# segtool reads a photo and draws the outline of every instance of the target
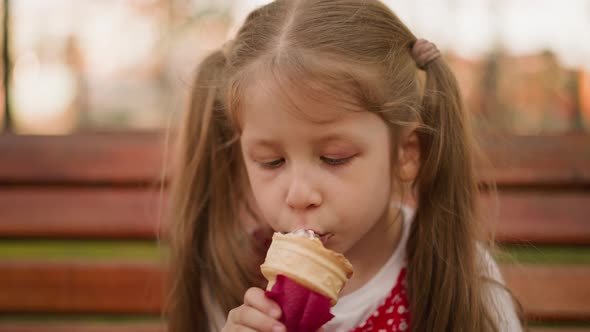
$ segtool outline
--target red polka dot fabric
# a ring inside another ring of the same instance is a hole
[[[397,281],[391,292],[385,300],[365,322],[350,332],[388,332],[392,331],[399,332],[410,331],[410,319],[409,306],[407,296],[406,267],[401,270]]]

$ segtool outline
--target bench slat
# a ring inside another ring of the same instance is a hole
[[[25,188],[18,188],[0,189],[0,237],[60,238],[133,239],[153,239],[160,228],[159,224],[163,217],[159,208],[161,200],[157,189],[130,188]]]
[[[486,165],[480,171],[482,181],[486,182],[494,178],[500,186],[515,186],[519,185],[530,186],[549,185],[553,186],[560,185],[587,186],[590,182],[590,135],[583,133],[578,134],[563,134],[552,136],[548,135],[540,136],[494,135],[485,136],[480,140],[483,151],[493,164],[492,169]]]
[[[162,271],[157,263],[146,263],[128,262],[106,263],[65,262],[57,263],[34,262],[1,262],[0,270],[0,312],[73,313],[153,314],[158,314],[163,300],[162,292],[163,286]]]
[[[525,191],[515,192],[506,190],[499,192],[499,211],[489,195],[483,194],[483,207],[485,216],[494,218],[486,222],[495,221],[492,225],[496,230],[495,238],[498,242],[507,243],[525,243],[559,245],[590,245],[590,192],[529,192]]]
[[[160,178],[163,160],[170,160],[171,151],[165,152],[165,137],[163,132],[131,132],[81,133],[64,136],[34,136],[0,135],[0,154],[3,158],[0,168],[0,182],[19,183],[43,182],[60,183],[116,183],[121,184],[154,182]],[[481,171],[481,178],[484,182],[495,177],[499,185],[590,185],[590,135],[584,134],[549,136],[520,136],[508,135],[494,136],[488,135],[481,139],[483,150],[489,157],[493,164],[493,169],[486,166]]]
[[[502,265],[501,269],[508,286],[524,307],[528,319],[537,320],[580,321],[590,321],[590,282],[590,266],[554,266],[532,265]]]
[[[531,332],[590,332],[590,328],[586,327],[533,327],[528,330]]]
[[[4,323],[0,322],[0,332],[70,332],[74,331],[79,332],[165,332],[165,327],[160,323],[103,323],[81,322],[72,323],[68,322],[46,323]]]
[[[0,189],[0,237],[9,238],[76,238],[99,239],[154,239],[159,229],[163,232],[164,210],[158,207],[166,202],[166,193],[160,194],[157,188],[35,188],[18,188]],[[523,242],[539,244],[590,244],[590,193],[580,192],[523,192],[501,191],[499,195],[500,209],[496,227],[496,238],[502,243],[514,243]],[[495,206],[489,196],[484,194],[484,207]],[[486,211],[491,216],[497,215],[498,211]]]
[[[0,155],[2,159],[0,166],[0,182],[13,183],[98,183],[123,184],[152,183],[159,180],[164,159],[164,137],[161,133],[151,132],[106,132],[104,133],[83,133],[64,136],[26,136],[6,134],[0,135]]]
[[[46,324],[14,323],[6,324],[0,323],[0,332],[69,332],[73,331],[80,332],[165,332],[166,328],[157,323],[151,324],[135,324],[123,323],[116,324],[76,323],[62,323]],[[590,332],[590,328],[576,327],[533,327],[528,330],[531,332]]]
[[[125,313],[158,314],[163,299],[162,290],[163,274],[160,267],[155,263],[91,263],[69,262],[55,263],[33,262],[0,263],[0,312],[75,313]],[[590,266],[535,266],[504,265],[500,267],[504,274],[507,284],[522,303],[529,318],[547,320],[590,321],[590,283]]]

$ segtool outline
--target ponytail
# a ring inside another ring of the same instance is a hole
[[[244,234],[238,215],[239,202],[243,201],[242,165],[237,137],[226,114],[222,95],[226,60],[222,51],[216,51],[204,59],[197,69],[188,110],[183,116],[181,129],[179,133],[174,172],[172,177],[171,190],[169,245],[170,245],[169,286],[165,310],[169,332],[208,331],[215,314],[225,316],[229,310],[240,304],[245,290],[254,284],[257,279],[251,268],[253,253],[251,240]]]
[[[412,325],[412,331],[495,331],[497,328],[484,301],[481,276],[473,272],[478,271],[477,220],[476,204],[479,194],[474,168],[473,145],[472,136],[455,77],[445,62],[440,57],[426,66],[426,79],[421,116],[424,127],[418,130],[421,158],[421,168],[415,183],[419,207],[413,223],[408,243],[409,265],[408,281],[411,301]]]

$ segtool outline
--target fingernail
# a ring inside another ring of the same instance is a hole
[[[281,313],[280,309],[274,308],[272,310],[271,308],[270,314],[272,317],[277,319],[280,318],[281,314]]]
[[[282,325],[274,325],[272,329],[273,332],[285,332],[285,327]]]

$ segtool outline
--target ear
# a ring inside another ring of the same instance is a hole
[[[420,166],[420,149],[418,137],[414,128],[405,130],[402,134],[398,154],[398,160],[399,174],[402,181],[407,182],[411,182],[416,179]]]

